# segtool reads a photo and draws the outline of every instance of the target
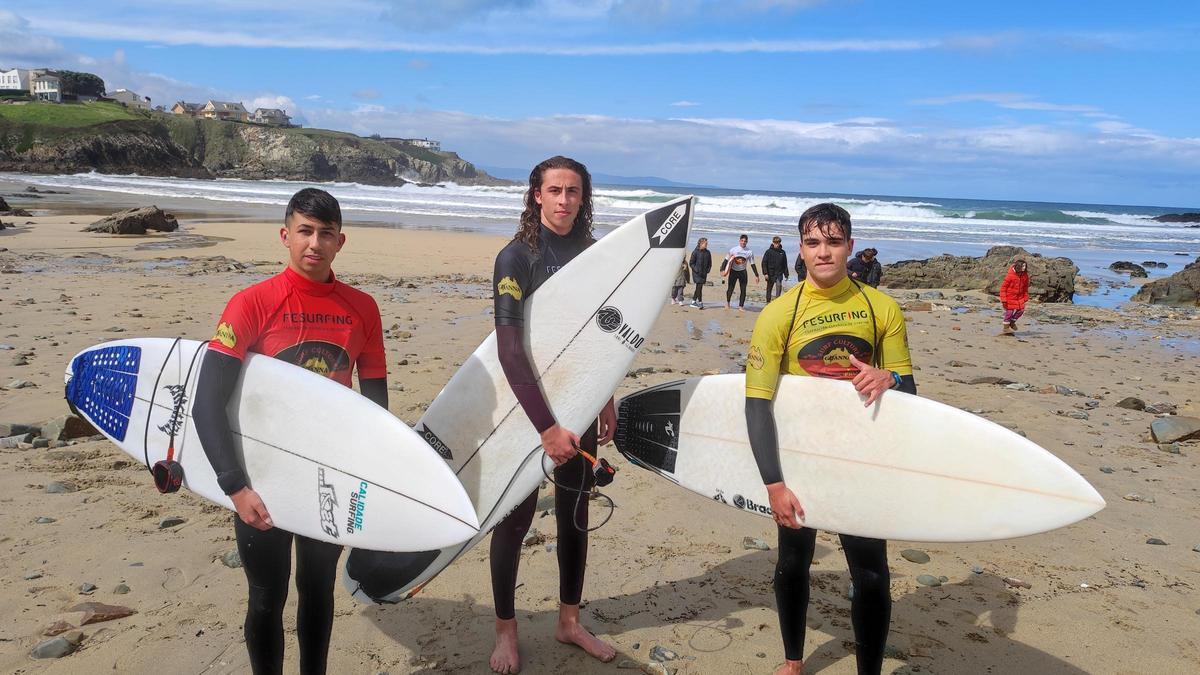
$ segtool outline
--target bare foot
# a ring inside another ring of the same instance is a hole
[[[787,661],[775,671],[774,675],[802,675],[803,671],[803,661],[791,661]]]
[[[612,661],[617,653],[613,647],[595,636],[575,620],[560,621],[556,628],[555,637],[560,643],[577,645],[590,655],[600,661],[606,663]]]
[[[492,670],[503,675],[512,675],[520,672],[521,665],[518,644],[518,637],[516,619],[506,620],[496,619],[496,637],[495,646],[490,658],[490,665]]]

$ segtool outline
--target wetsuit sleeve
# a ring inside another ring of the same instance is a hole
[[[882,344],[883,360],[882,367],[895,372],[901,376],[911,376],[913,372],[907,337],[905,320],[899,307],[892,301],[882,317],[884,321]]]
[[[242,291],[233,296],[227,304],[219,320],[216,332],[209,344],[209,349],[243,361],[251,347],[257,340],[261,331],[261,323],[264,313],[257,298],[253,293]]]
[[[360,376],[360,390],[363,396],[385,409],[388,409],[388,398],[386,377],[370,378],[365,379]]]
[[[226,495],[232,494],[248,486],[244,471],[235,454],[232,432],[225,411],[236,384],[243,363],[240,359],[210,348],[205,354],[199,375],[192,411],[197,433],[206,455],[215,472],[219,486]]]
[[[771,400],[747,397],[745,411],[747,426],[751,448],[763,482],[766,485],[783,481],[782,471],[778,449],[776,421],[774,417]]]
[[[523,260],[513,246],[507,246],[497,257],[494,268],[493,282],[494,298],[494,318],[496,326],[514,326],[519,328],[524,325],[524,307],[523,303],[529,288],[529,267],[527,261]]]
[[[381,320],[377,303],[368,296],[363,310],[360,314],[365,317],[368,324],[366,328],[366,340],[356,362],[360,384],[365,380],[374,379],[386,379],[387,373],[386,357],[383,340]],[[386,384],[384,389],[386,393]]]
[[[786,334],[790,327],[790,318],[791,307],[783,307],[788,303],[774,303],[768,305],[762,310],[754,328],[746,361],[746,397],[770,400],[774,398],[780,374],[780,368],[786,348]]]
[[[497,325],[496,330],[498,355],[508,383],[528,417],[540,434],[554,425],[556,421],[542,393],[530,359],[525,349],[521,327],[509,325]]]

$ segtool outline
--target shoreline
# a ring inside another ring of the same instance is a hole
[[[1019,245],[1032,253],[1049,257],[1068,257],[1079,267],[1081,275],[1097,284],[1097,293],[1079,292],[1078,304],[1117,308],[1129,301],[1140,285],[1139,281],[1110,270],[1108,266],[1117,261],[1141,262],[1151,257],[1164,263],[1166,267],[1148,269],[1150,281],[1168,276],[1180,270],[1200,252],[1200,233],[1196,234],[1193,250],[1185,252],[1150,249],[1121,250],[1100,248],[1074,248],[1007,241],[1002,238],[986,243],[956,240],[961,234],[947,232],[946,240],[861,233],[856,239],[856,248],[876,247],[881,262],[889,264],[903,260],[923,260],[943,254],[978,257],[995,245]],[[282,205],[237,202],[203,196],[154,196],[123,191],[129,188],[107,190],[92,186],[64,188],[73,192],[67,195],[48,195],[50,203],[61,201],[61,207],[79,209],[91,204],[103,204],[114,211],[132,206],[157,205],[166,212],[203,218],[216,215],[225,220],[274,220]],[[368,211],[344,205],[346,222],[363,226],[508,235],[519,212],[519,207],[512,211],[512,218],[494,216],[415,213],[371,207]],[[728,218],[723,213],[705,214],[703,196],[697,219],[695,236],[710,237],[710,249],[722,251],[736,243],[737,232],[706,227],[706,222],[716,215],[720,221]],[[746,224],[743,230],[752,234],[752,248],[758,252],[765,250],[769,237],[777,234],[783,236],[790,263],[794,255],[794,223],[779,230],[778,224],[764,230],[764,223]],[[5,174],[0,177],[0,192],[18,193],[44,176]],[[626,219],[625,215],[606,214],[598,206],[596,232],[600,235]],[[949,227],[969,224],[971,220],[949,219],[943,225]],[[869,231],[876,222],[869,220],[862,226]],[[263,181],[247,181],[247,185],[257,185]],[[117,176],[113,178],[138,178],[133,176]],[[239,181],[226,181],[235,186]],[[285,181],[279,185],[294,185]]]
[[[1015,540],[960,545],[889,542],[894,608],[886,672],[1184,672],[1200,669],[1193,632],[1200,618],[1200,557],[1194,504],[1200,442],[1182,443],[1176,455],[1144,439],[1153,414],[1115,407],[1124,396],[1175,403],[1181,415],[1200,416],[1195,311],[1130,305],[1120,311],[1069,304],[1031,304],[1016,338],[1000,337],[998,304],[978,292],[884,289],[903,303],[929,293],[930,310],[905,312],[920,394],[971,411],[1025,434],[1079,471],[1109,502],[1100,514],[1061,530]],[[54,450],[23,448],[0,450],[1,542],[0,670],[38,673],[154,670],[167,658],[193,672],[242,672],[248,667],[240,634],[245,575],[220,561],[234,547],[228,513],[186,492],[159,495],[142,467],[106,441],[87,441]],[[646,664],[651,647],[663,646],[682,655],[667,665],[683,673],[768,672],[783,660],[770,581],[775,559],[774,524],[677,489],[630,466],[609,446],[600,450],[621,471],[607,492],[619,505],[610,524],[593,533],[583,615],[588,626],[619,649],[615,665],[602,665],[553,640],[557,581],[556,557],[541,545],[525,548],[517,597],[526,672],[608,673],[623,661]],[[230,294],[283,268],[285,249],[277,242],[278,214],[257,220],[209,213],[180,219],[184,235],[113,236],[78,232],[90,219],[78,214],[18,218],[18,229],[0,232],[0,343],[13,349],[0,351],[0,422],[39,422],[63,414],[62,372],[71,354],[103,340],[150,335],[207,338]],[[349,218],[346,245],[334,266],[339,277],[376,297],[388,335],[389,409],[410,425],[492,327],[491,263],[507,235],[365,226]],[[337,586],[331,672],[485,672],[493,621],[486,548],[480,545],[446,571],[417,598],[393,607],[363,607]],[[707,371],[738,372],[757,313],[666,306],[617,396]],[[819,533],[806,655],[809,668],[835,675],[855,672],[846,596],[850,579],[835,536]],[[79,621],[69,607],[90,600],[131,607],[137,615],[84,627],[80,651],[59,660],[31,661],[27,654],[54,620]],[[294,593],[285,611],[286,670],[297,669]],[[71,481],[81,488],[70,494],[45,494],[50,481]],[[998,375],[1029,385],[1028,390],[978,382]],[[899,555],[908,547],[926,551],[932,561],[916,564]],[[746,536],[767,540],[769,551],[743,549]],[[921,574],[947,577],[939,588],[918,584]],[[535,517],[534,525],[554,543],[551,521]],[[96,217],[112,211],[77,194],[81,211],[93,202]],[[717,305],[721,286],[704,289],[709,305]],[[752,308],[761,307],[762,285],[751,288]],[[159,528],[162,518],[184,517],[183,525]],[[77,588],[86,581],[99,587],[86,597]],[[33,386],[9,388],[19,378]],[[1146,545],[1152,536],[1170,545]]]

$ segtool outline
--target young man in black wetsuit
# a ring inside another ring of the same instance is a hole
[[[766,303],[772,302],[772,295],[779,297],[782,293],[782,282],[789,277],[786,253],[783,249],[780,237],[774,236],[770,247],[763,254],[762,259],[763,273],[766,278]]]
[[[321,190],[309,188],[297,192],[288,204],[280,237],[289,254],[288,266],[281,273],[235,294],[224,310],[200,371],[193,410],[197,433],[221,487],[235,506],[234,529],[249,592],[243,635],[254,675],[282,673],[284,656],[283,610],[289,589],[293,540],[296,554],[296,584],[299,598],[297,622],[300,673],[325,673],[333,619],[335,573],[342,546],[306,538],[273,526],[269,509],[250,484],[236,456],[226,409],[247,353],[266,354],[323,374],[346,386],[351,386],[352,370],[357,366],[362,394],[382,407],[387,408],[386,364],[379,311],[372,297],[336,280],[330,265],[345,243],[340,208],[335,198]],[[322,404],[298,393],[295,402],[298,414]],[[297,321],[297,316],[337,316],[337,322]]]
[[[554,480],[561,485],[592,487],[594,480],[589,464],[576,451],[577,447],[595,456],[596,447],[610,441],[617,425],[613,400],[609,399],[598,420],[580,437],[558,425],[543,395],[524,345],[524,302],[550,277],[595,241],[592,235],[592,200],[590,175],[582,163],[558,155],[539,164],[531,172],[519,228],[513,240],[497,256],[494,273],[495,321],[498,353],[507,380],[529,420],[540,434],[544,450],[556,465]],[[587,558],[587,498],[578,499],[579,493],[555,488],[555,508],[560,579],[560,610],[554,638],[561,642],[577,645],[602,662],[612,661],[616,653],[612,646],[596,637],[579,623],[579,610]],[[491,668],[498,673],[518,673],[521,666],[514,597],[522,543],[536,510],[536,490],[492,532],[490,555],[493,594],[496,610],[496,643],[490,659]]]
[[[809,570],[815,550],[816,530],[803,527],[804,511],[799,499],[784,482],[777,444],[776,415],[787,416],[788,410],[771,407],[781,373],[850,379],[868,407],[891,388],[916,394],[904,320],[898,304],[887,295],[847,277],[847,260],[853,248],[850,215],[835,204],[817,204],[800,217],[801,251],[808,276],[764,309],[757,319],[747,360],[746,383],[746,418],[752,450],[769,495],[772,514],[778,525],[779,553],[774,582],[786,661],[775,675],[796,675],[802,672],[806,613],[809,597]],[[890,621],[890,583],[885,540],[839,535],[855,588],[850,614],[857,644],[856,657],[859,674],[879,674]]]

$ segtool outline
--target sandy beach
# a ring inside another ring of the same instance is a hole
[[[1162,449],[1149,438],[1150,413],[1115,407],[1125,397],[1175,404],[1180,415],[1200,416],[1200,319],[1195,311],[1131,305],[1119,311],[1066,304],[1031,305],[1016,338],[999,336],[998,303],[979,292],[892,291],[900,302],[929,301],[906,312],[919,393],[1019,430],[1078,470],[1106,499],[1109,507],[1077,525],[1033,537],[981,544],[889,544],[894,606],[885,673],[1175,673],[1200,671],[1200,442]],[[229,513],[190,494],[159,495],[146,470],[105,440],[51,448],[0,449],[0,672],[28,673],[249,672],[241,630],[245,576],[221,561],[235,546]],[[545,543],[525,548],[517,597],[526,673],[608,673],[649,663],[649,650],[660,645],[680,655],[664,665],[679,673],[768,673],[783,660],[771,585],[776,539],[772,523],[675,488],[628,464],[610,447],[600,450],[621,472],[606,492],[618,504],[611,521],[592,535],[583,619],[619,650],[615,662],[602,665],[552,638],[557,608],[557,563]],[[286,251],[278,242],[278,222],[188,212],[177,233],[134,236],[84,234],[81,227],[112,212],[110,194],[88,214],[86,194],[71,194],[70,208],[58,209],[54,197],[22,201],[20,183],[0,183],[0,194],[34,216],[8,218],[0,242],[0,423],[39,423],[66,413],[61,376],[70,356],[97,342],[135,335],[208,339],[228,296],[283,269]],[[505,236],[358,226],[349,218],[346,245],[333,267],[340,278],[377,298],[387,333],[391,412],[413,423],[463,360],[492,329],[491,266]],[[388,607],[360,606],[338,587],[330,673],[485,673],[492,644],[492,606],[485,546],[479,545],[411,601]],[[706,290],[710,310],[667,306],[617,395],[701,373],[739,372],[757,311],[724,311],[717,286]],[[847,593],[850,579],[835,535],[819,534],[805,672],[855,673]],[[135,615],[83,626],[79,650],[61,659],[32,660],[29,653],[56,620],[79,626],[81,614],[68,609],[87,600],[127,606]],[[288,672],[297,671],[294,596],[285,613]],[[51,481],[70,481],[79,490],[61,495],[44,492]],[[990,375],[1030,385],[1022,388],[974,382]],[[909,548],[927,552],[930,561],[919,565],[900,555]],[[535,518],[534,525],[553,543],[553,519]],[[743,537],[763,538],[773,550],[746,550]],[[916,583],[925,574],[945,578],[937,588]],[[751,290],[755,309],[762,307],[762,285]],[[183,524],[159,528],[167,517],[183,518]]]

